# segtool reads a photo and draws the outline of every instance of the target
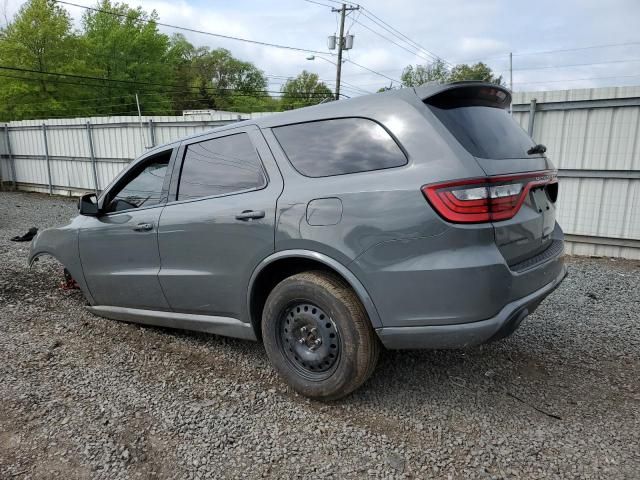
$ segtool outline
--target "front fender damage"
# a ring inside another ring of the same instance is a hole
[[[38,233],[36,237],[32,240],[28,261],[29,269],[41,257],[46,256],[50,256],[57,260],[69,272],[84,294],[90,304],[94,303],[92,297],[85,280],[79,254],[79,232],[76,219],[70,224],[64,227],[47,229]]]

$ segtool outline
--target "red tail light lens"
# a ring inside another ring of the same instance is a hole
[[[428,185],[422,187],[422,192],[433,207],[445,220],[455,223],[477,223],[506,220],[516,215],[529,192],[534,187],[557,182],[556,172],[544,171],[520,175],[498,176],[472,179]]]

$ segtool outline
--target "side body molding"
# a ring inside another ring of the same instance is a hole
[[[299,249],[290,249],[276,252],[264,259],[256,268],[251,275],[247,291],[247,304],[248,318],[252,318],[251,305],[251,295],[255,280],[263,269],[274,262],[282,259],[291,258],[296,258],[313,260],[323,264],[340,274],[349,284],[354,290],[366,310],[373,328],[382,328],[382,323],[380,317],[374,304],[368,292],[363,285],[351,271],[341,263],[334,259],[324,254],[309,250]]]
[[[245,323],[233,318],[207,315],[189,314],[175,312],[157,311],[111,306],[88,306],[88,310],[97,315],[105,318],[148,325],[203,332],[256,341],[256,337],[250,324]]]

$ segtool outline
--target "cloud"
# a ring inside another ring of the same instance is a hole
[[[473,37],[463,37],[456,43],[459,45],[458,50],[463,59],[469,57],[493,55],[497,53],[503,53],[509,51],[509,47],[507,43],[493,38]]]
[[[427,49],[452,62],[462,60],[484,60],[498,74],[508,75],[508,51],[514,52],[514,68],[535,68],[557,65],[554,69],[526,70],[513,71],[517,88],[568,88],[589,86],[638,84],[640,77],[626,77],[637,73],[640,62],[609,65],[595,65],[582,68],[562,66],[574,63],[595,63],[608,60],[637,58],[637,45],[548,54],[528,55],[533,52],[603,44],[620,43],[637,40],[637,20],[640,16],[640,0],[581,0],[524,2],[511,0],[405,0],[398,2],[383,0],[367,0],[365,12],[355,12],[347,18],[346,26],[355,36],[355,46],[345,57],[392,78],[398,78],[405,65],[427,62],[428,53],[413,54],[395,44],[414,50],[411,46],[371,18],[372,13]],[[298,0],[236,0],[232,2],[201,0],[127,0],[130,5],[157,11],[162,22],[213,32],[327,52],[326,37],[336,31],[336,15],[327,8]],[[335,77],[335,66],[318,58],[308,62],[306,53],[277,49],[217,38],[195,33],[182,32],[193,44],[228,48],[236,57],[253,62],[268,75],[293,76],[305,69],[315,72],[331,83]],[[346,63],[343,78],[346,82],[372,90],[389,83],[388,79]],[[18,10],[21,0],[7,0],[10,16]],[[83,9],[65,6],[78,22]],[[96,0],[74,0],[85,5],[95,5]],[[597,80],[593,77],[608,75],[618,78]],[[356,23],[354,19],[375,30],[377,34]],[[177,30],[161,27],[169,35]],[[272,80],[276,89],[281,80]]]

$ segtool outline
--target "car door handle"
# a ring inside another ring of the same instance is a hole
[[[265,211],[261,210],[246,210],[241,213],[236,215],[235,217],[237,220],[241,220],[245,221],[253,219],[257,219],[264,218],[265,216]]]
[[[132,229],[135,231],[137,231],[141,232],[145,231],[149,231],[153,229],[153,223],[140,223],[135,227]]]

